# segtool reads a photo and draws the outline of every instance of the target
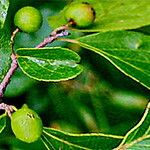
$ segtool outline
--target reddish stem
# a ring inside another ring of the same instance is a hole
[[[44,47],[48,44],[53,42],[54,41],[59,37],[67,36],[70,34],[66,31],[67,27],[68,26],[64,26],[60,27],[53,31],[50,36],[49,36],[43,40],[40,44],[36,46],[36,48],[40,48]]]
[[[0,98],[4,97],[3,96],[3,94],[6,88],[9,83],[12,76],[16,70],[18,66],[17,59],[16,60],[16,55],[12,53],[11,57],[12,61],[11,66],[3,80],[0,85]]]

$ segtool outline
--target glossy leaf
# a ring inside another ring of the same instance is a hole
[[[9,0],[1,0],[0,3],[0,27],[1,29],[4,25],[5,20],[6,18],[9,5]]]
[[[7,71],[8,71],[11,61],[10,60],[11,51],[10,42],[10,33],[5,29],[1,29],[0,32],[0,83],[4,77],[5,76]]]
[[[58,81],[67,80],[75,77],[81,73],[82,71],[82,67],[76,63],[79,63],[80,59],[80,57],[74,52],[65,48],[55,47],[52,48],[44,48],[40,49],[34,48],[28,48],[18,49],[17,53],[17,57],[18,61],[20,67],[26,75],[37,80],[44,81]]]
[[[6,126],[6,114],[4,114],[0,116],[0,133],[3,131]]]
[[[102,1],[96,0],[86,0],[86,2],[88,2],[93,6],[96,11],[96,19],[93,25],[87,29],[82,31],[92,32],[101,31],[107,31],[129,29],[133,29],[138,28],[142,26],[149,25],[150,23],[150,8],[149,1],[147,0],[137,0],[135,3],[135,0],[100,0]],[[64,13],[67,8],[70,5],[68,5],[56,16],[49,17],[49,25],[55,28],[62,25],[67,23],[66,19],[65,21]],[[84,0],[75,0],[75,2],[81,1],[82,2]]]
[[[85,48],[89,49],[99,54],[108,60],[122,72],[126,75],[139,82],[143,85],[149,89],[150,89],[150,50],[149,52],[150,45],[148,41],[150,41],[150,37],[139,33],[123,31],[117,31],[113,32],[99,33],[86,36],[79,38],[78,41],[70,40],[70,42],[73,42],[78,44]]]
[[[116,146],[123,137],[121,136],[107,135],[99,133],[85,134],[71,134],[59,131],[54,129],[48,128],[44,128],[44,130],[42,136],[42,140],[45,145],[47,148],[48,149],[60,149],[71,150],[69,149],[75,150],[82,149],[91,150],[96,149],[107,150],[105,149],[110,150]]]
[[[133,149],[137,150],[136,149],[144,148],[142,149],[144,150],[149,147],[150,149],[150,143],[149,145],[150,139],[150,103],[148,103],[147,107],[143,116],[139,123],[129,131],[126,135],[118,148],[116,148],[116,150],[120,150],[126,148]]]

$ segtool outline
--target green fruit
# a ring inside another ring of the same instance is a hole
[[[24,7],[17,11],[14,18],[14,24],[22,30],[22,31],[30,33],[31,32],[35,32],[40,28],[42,21],[42,16],[40,12],[40,11],[35,8],[30,6],[25,6],[27,7]]]
[[[78,27],[80,28],[84,28],[89,26],[94,22],[95,18],[95,11],[90,5],[90,4],[84,2],[82,3],[74,3],[69,6],[65,12],[65,19],[66,17],[67,21],[72,22]]]
[[[25,142],[30,143],[35,141],[38,140],[42,133],[43,127],[42,122],[40,118],[37,114],[37,113],[27,107],[27,105],[24,105],[23,107],[12,114],[11,121],[11,126],[14,133],[16,137],[17,138]]]

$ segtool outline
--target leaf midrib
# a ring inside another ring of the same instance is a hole
[[[86,147],[80,146],[73,143],[71,143],[65,140],[59,138],[50,134],[45,131],[42,132],[54,139],[65,144],[79,148],[81,148],[87,150],[93,150]]]

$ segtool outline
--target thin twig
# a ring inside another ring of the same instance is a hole
[[[14,47],[13,49],[14,45],[14,40],[16,36],[16,34],[20,31],[19,28],[16,28],[12,34],[11,39],[11,49],[14,54]]]
[[[61,26],[63,27],[60,27],[53,31],[50,36],[49,36],[43,40],[40,44],[36,46],[36,48],[40,48],[44,47],[48,44],[53,42],[54,41],[59,37],[69,36],[68,35],[70,34],[66,31],[67,27],[65,26]]]
[[[12,105],[8,105],[4,103],[1,103],[0,106],[0,110],[5,110],[5,112],[9,115],[7,116],[11,117],[11,113],[14,111],[17,111],[17,108],[16,107]]]
[[[16,55],[14,54],[11,55],[12,62],[10,68],[7,73],[0,85],[0,98],[4,97],[3,96],[3,94],[6,88],[9,83],[12,76],[16,70],[18,66],[17,59],[16,60]]]

